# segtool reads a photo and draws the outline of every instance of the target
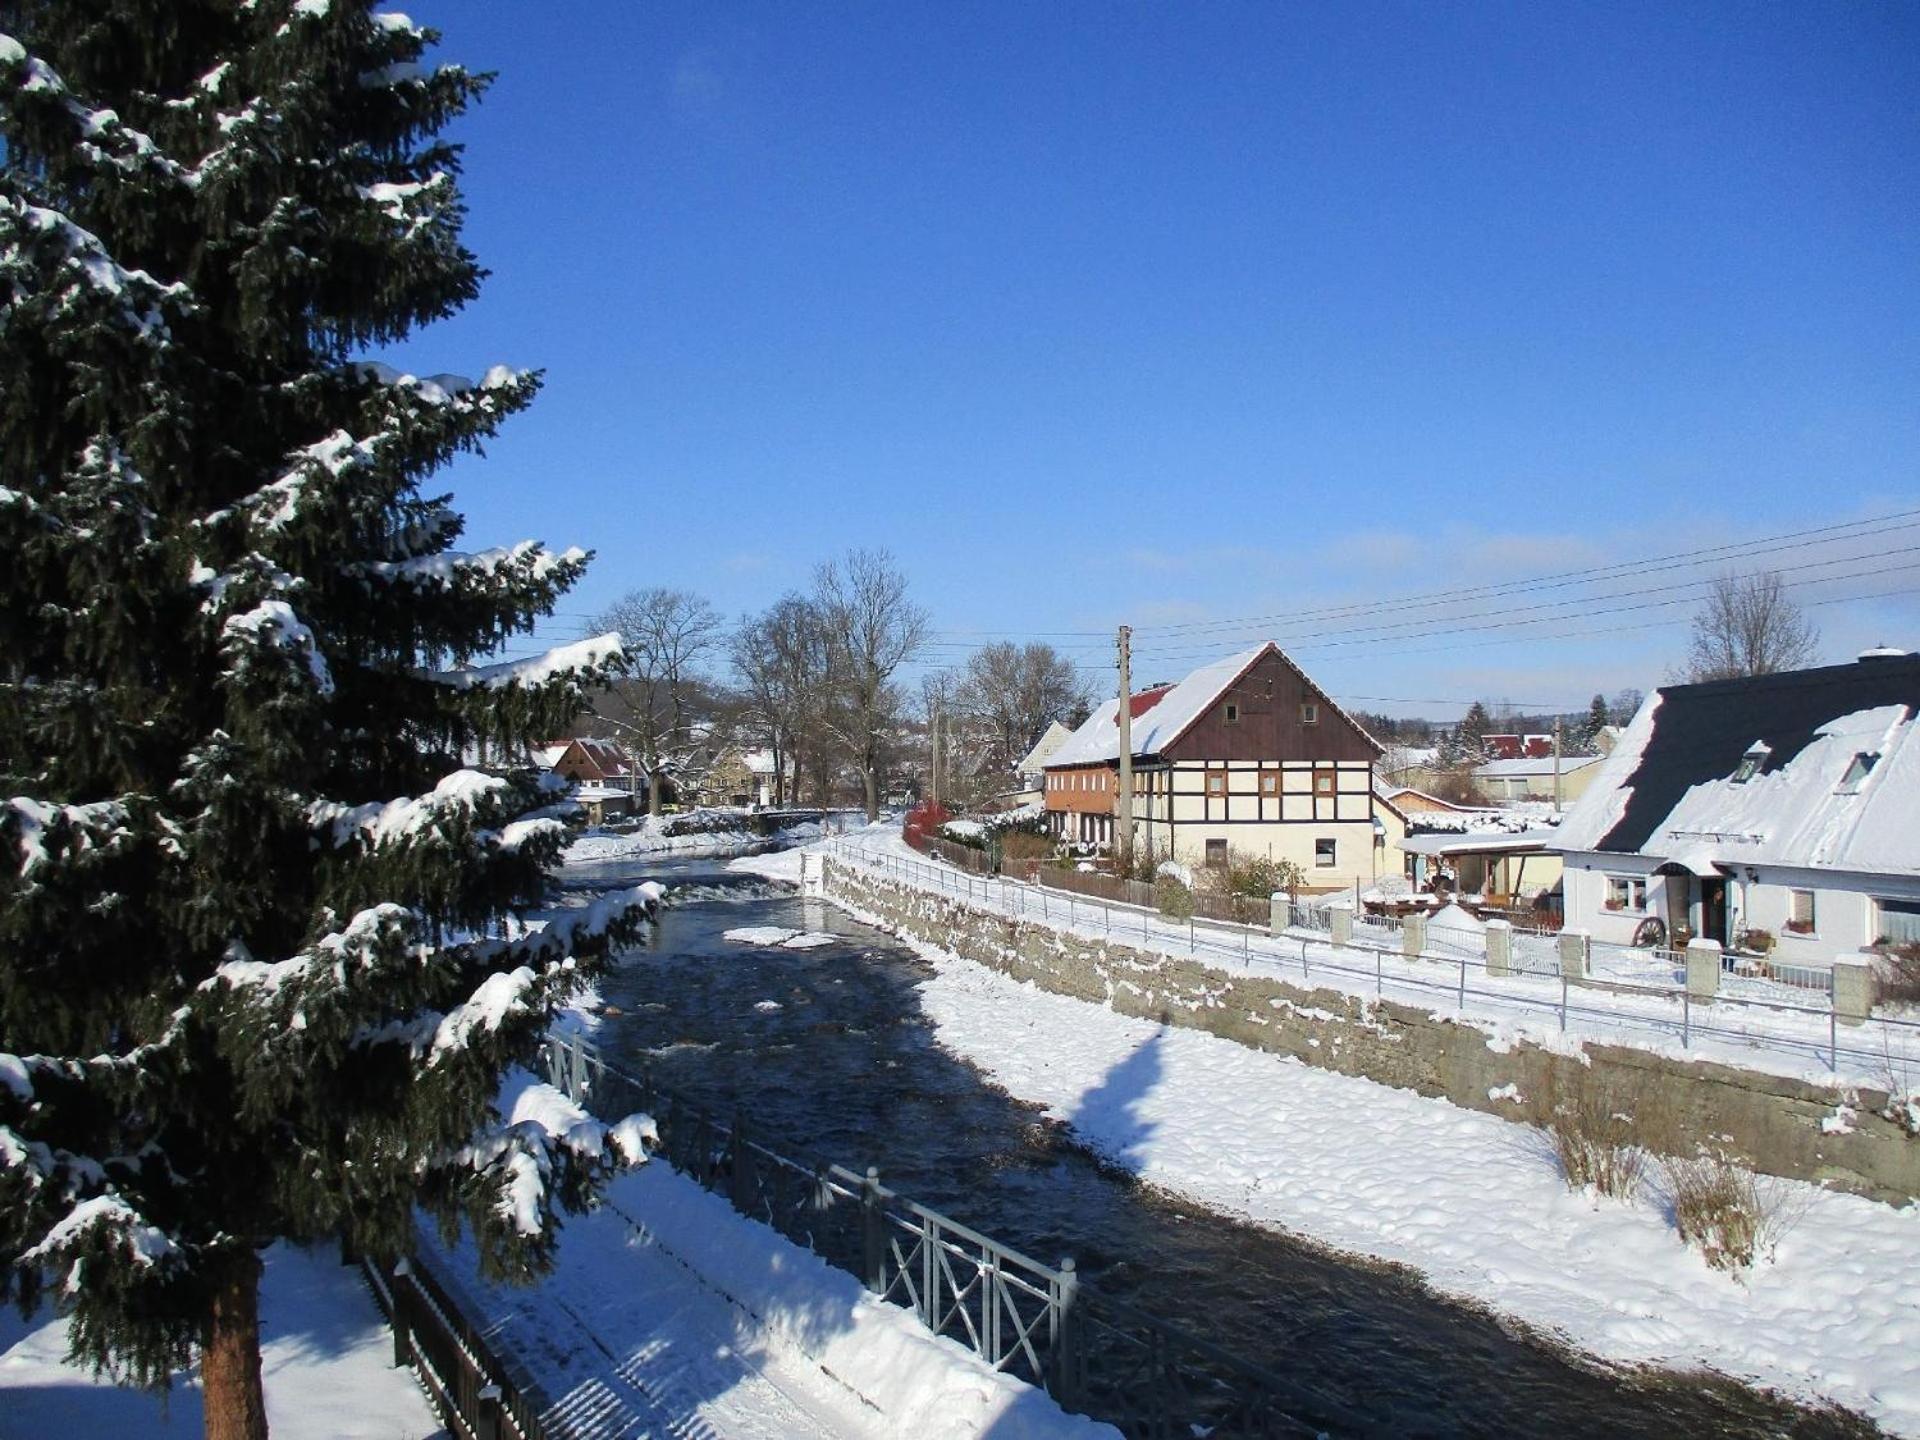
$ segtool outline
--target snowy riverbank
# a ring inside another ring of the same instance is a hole
[[[1410,1265],[1439,1292],[1486,1306],[1611,1363],[1708,1368],[1806,1400],[1855,1407],[1896,1432],[1920,1435],[1920,1314],[1910,1300],[1920,1281],[1920,1214],[1791,1182],[1771,1182],[1780,1213],[1794,1219],[1772,1256],[1742,1281],[1712,1270],[1680,1242],[1656,1187],[1629,1205],[1568,1193],[1539,1131],[1454,1106],[1041,991],[934,948],[915,946],[936,967],[921,996],[943,1042],[1017,1097],[1042,1104],[1091,1146],[1151,1182],[1205,1204],[1360,1256]],[[788,880],[798,876],[799,857],[791,852],[735,862],[737,868]]]
[[[807,844],[829,832],[829,821],[807,820],[771,832],[754,826],[752,812],[715,810],[668,816],[647,816],[631,830],[590,829],[572,842],[563,853],[563,863],[570,865],[647,856],[671,857],[733,857],[772,844]]]

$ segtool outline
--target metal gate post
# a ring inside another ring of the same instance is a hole
[[[499,1385],[488,1383],[481,1385],[477,1392],[477,1412],[474,1418],[474,1440],[499,1440],[501,1429],[500,1422],[502,1393]]]
[[[1074,1259],[1062,1259],[1053,1308],[1053,1339],[1048,1390],[1063,1410],[1076,1410],[1079,1394],[1078,1319],[1074,1308],[1077,1298],[1078,1284]]]
[[[869,1290],[876,1294],[883,1293],[885,1286],[885,1245],[884,1222],[877,1167],[868,1166],[862,1188],[863,1278]]]
[[[388,1276],[388,1289],[391,1300],[390,1324],[393,1334],[393,1366],[398,1369],[408,1366],[413,1359],[408,1309],[404,1295],[409,1269],[408,1262],[403,1258],[394,1265]]]
[[[1682,989],[1681,994],[1683,1013],[1683,1049],[1690,1046],[1690,990]]]
[[[730,1197],[733,1207],[742,1214],[749,1214],[753,1207],[753,1180],[751,1159],[745,1139],[745,1120],[743,1112],[736,1108],[730,1135]]]

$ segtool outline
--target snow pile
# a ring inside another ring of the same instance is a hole
[[[1169,877],[1177,881],[1187,889],[1192,890],[1196,884],[1190,867],[1170,859],[1160,862],[1155,871],[1156,877]]]
[[[732,928],[724,932],[722,938],[730,942],[764,948],[807,949],[838,943],[840,937],[829,933],[809,932],[774,926]]]

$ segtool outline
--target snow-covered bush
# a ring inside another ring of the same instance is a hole
[[[1589,1189],[1616,1199],[1630,1199],[1640,1186],[1648,1163],[1646,1153],[1638,1141],[1633,1113],[1622,1100],[1583,1076],[1569,1094],[1560,1089],[1552,1091],[1543,1121],[1568,1188],[1577,1192]]]
[[[1675,1223],[1683,1240],[1699,1249],[1710,1267],[1731,1271],[1743,1271],[1777,1238],[1772,1227],[1776,1212],[1751,1171],[1720,1153],[1704,1152],[1688,1158],[1668,1157],[1662,1163]]]

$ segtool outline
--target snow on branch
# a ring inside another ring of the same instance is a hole
[[[78,151],[93,166],[131,176],[146,169],[176,180],[186,181],[187,169],[163,153],[148,135],[125,124],[113,109],[92,109],[73,97],[61,77],[44,61],[30,55],[14,37],[0,33],[0,73],[11,79],[23,96],[36,96],[57,107],[73,122],[79,138]]]
[[[644,1163],[649,1144],[657,1146],[660,1137],[652,1117],[636,1112],[610,1127],[597,1120],[555,1087],[540,1081],[524,1069],[514,1069],[505,1078],[495,1108],[500,1120],[477,1133],[452,1156],[453,1163],[498,1180],[499,1193],[494,1212],[524,1238],[542,1236],[552,1210],[554,1180],[567,1159],[591,1166]]]
[[[360,197],[371,202],[391,221],[405,228],[410,235],[438,221],[454,198],[451,175],[443,171],[437,171],[424,181],[384,182],[356,187]]]
[[[28,880],[56,858],[96,850],[107,851],[130,838],[125,807],[118,802],[104,801],[73,805],[42,802],[18,795],[0,804],[0,836],[11,835],[19,855],[19,875]]]
[[[248,611],[227,617],[222,628],[228,654],[236,663],[234,674],[249,653],[271,648],[292,652],[303,661],[317,691],[322,695],[332,694],[334,684],[327,662],[312,631],[297,615],[287,601],[278,598],[262,600]]]
[[[503,689],[513,685],[538,686],[570,674],[585,681],[617,664],[625,653],[618,634],[610,633],[551,649],[540,655],[496,664],[438,672],[423,672],[422,678],[458,689]]]
[[[465,400],[473,391],[490,392],[513,388],[527,381],[531,372],[502,365],[491,366],[477,383],[468,377],[456,374],[438,374],[424,377],[402,372],[380,362],[356,362],[355,367],[361,374],[377,383],[412,393],[417,399],[429,405],[446,406]]]
[[[151,1224],[123,1198],[109,1192],[81,1201],[54,1223],[38,1243],[21,1253],[18,1263],[52,1265],[61,1261],[71,1261],[66,1284],[70,1294],[78,1291],[83,1278],[84,1263],[89,1253],[112,1252],[141,1269],[167,1264],[178,1257],[178,1246],[158,1227]]]
[[[557,554],[534,540],[477,552],[444,552],[396,562],[356,562],[344,568],[350,573],[422,590],[433,589],[445,591],[476,581],[509,577],[517,582],[544,582],[584,565],[588,557],[586,551],[573,547]]]
[[[0,197],[0,270],[18,263],[23,244],[16,236],[50,237],[65,251],[60,269],[68,279],[58,298],[62,309],[84,292],[119,301],[121,319],[143,339],[167,340],[171,334],[161,308],[165,303],[186,304],[191,292],[183,282],[163,284],[145,270],[129,270],[114,261],[100,238],[56,211],[35,206],[12,197]]]
[[[349,806],[319,800],[308,807],[308,821],[317,830],[326,830],[335,848],[361,837],[374,845],[405,840],[441,830],[453,819],[471,819],[486,805],[512,789],[510,780],[465,768],[443,777],[427,795]]]

